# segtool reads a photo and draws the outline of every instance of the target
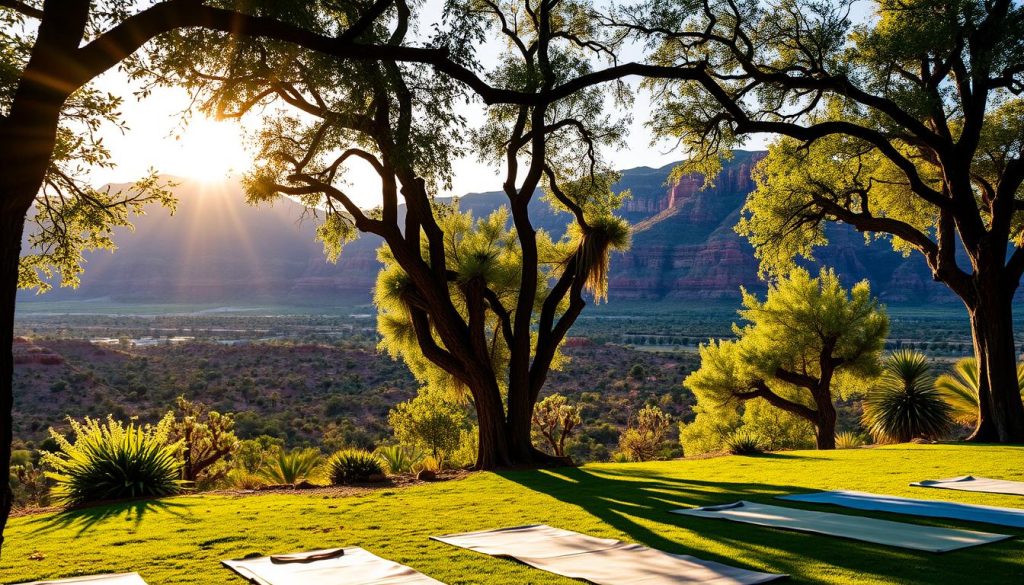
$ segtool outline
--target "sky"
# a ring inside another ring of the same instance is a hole
[[[183,90],[160,89],[138,100],[132,93],[138,89],[123,73],[114,69],[95,80],[99,88],[124,98],[122,117],[128,129],[125,133],[112,130],[105,133],[104,140],[118,166],[112,169],[99,169],[92,173],[91,182],[98,185],[131,181],[145,175],[151,167],[164,174],[212,181],[239,176],[250,167],[252,157],[246,150],[243,127],[252,128],[254,120],[244,117],[242,121],[215,121],[197,114],[185,125],[181,113],[189,107],[189,97]],[[651,134],[644,124],[651,106],[647,95],[638,94],[633,113],[633,120],[626,147],[610,156],[615,168],[624,169],[642,166],[659,167],[681,159],[683,155],[669,143],[651,145]],[[452,191],[436,194],[442,196],[500,189],[502,169],[480,163],[473,156],[453,161],[454,173]],[[349,175],[351,186],[348,190],[360,205],[371,206],[379,199],[375,174],[367,167],[353,167]],[[442,3],[438,0],[429,0],[424,7],[425,21],[430,22],[440,19]],[[495,41],[482,48],[481,57],[485,66],[493,62],[502,46]],[[464,113],[473,126],[483,121],[484,108],[483,104],[472,104]],[[763,146],[763,142],[755,141],[751,147]],[[640,56],[637,50],[626,59]],[[420,30],[430,30],[429,26],[420,25]]]

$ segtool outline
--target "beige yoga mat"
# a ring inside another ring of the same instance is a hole
[[[912,486],[977,492],[981,492],[1016,495],[1024,496],[1024,482],[994,479],[981,477],[968,476],[964,476],[937,480],[927,480],[911,483]]]
[[[698,583],[712,585],[745,585],[763,583],[786,577],[786,575],[755,572],[689,556],[672,554],[637,544],[631,544],[616,540],[598,538],[545,525],[532,525],[496,530],[430,537],[435,540],[489,555],[513,559],[536,568],[567,577],[585,580],[598,585],[677,585]]]
[[[247,559],[221,561],[226,566],[256,585],[445,585],[404,565],[379,557],[361,548],[353,547],[341,549],[330,549]]]
[[[805,510],[743,501],[730,504],[698,508],[673,510],[672,513],[707,518],[715,518],[770,527],[837,536],[874,543],[930,552],[944,552],[1004,540],[1012,537],[1007,535],[926,526],[841,514]]]
[[[23,583],[18,585],[68,585],[72,584],[91,585],[147,585],[138,573],[124,573],[122,574],[114,574],[86,576],[57,580],[38,581],[29,583]]]

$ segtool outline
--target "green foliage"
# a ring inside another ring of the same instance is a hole
[[[339,485],[369,482],[372,476],[384,476],[386,461],[376,454],[364,450],[354,449],[346,449],[333,454],[326,462],[327,472],[332,484]]]
[[[410,472],[413,465],[421,461],[426,456],[423,452],[413,447],[408,447],[400,445],[390,445],[378,447],[375,452],[384,463],[389,474],[397,474]]]
[[[63,504],[77,506],[108,500],[162,497],[179,493],[183,487],[179,477],[181,464],[175,455],[179,445],[168,442],[173,417],[170,413],[155,426],[140,426],[133,422],[125,424],[109,416],[105,423],[86,417],[82,423],[69,418],[74,440],[69,440],[51,428],[51,435],[61,448],[58,453],[43,452],[42,461],[53,470],[48,476],[56,485],[53,495]]]
[[[979,407],[978,395],[979,381],[977,362],[975,358],[969,357],[957,361],[950,372],[940,375],[935,382],[936,389],[950,408],[950,416],[957,424],[973,427],[977,422]],[[1017,365],[1017,382],[1024,398],[1024,362]]]
[[[921,353],[909,350],[897,350],[886,359],[883,374],[877,383],[868,393],[864,400],[864,424],[877,442],[906,442],[918,437],[939,438],[951,429],[950,408],[936,389],[926,357]]]
[[[841,432],[836,435],[836,449],[852,449],[864,446],[868,443],[865,437],[860,433],[846,432]]]
[[[720,407],[712,407],[699,403],[694,408],[696,419],[688,424],[680,423],[680,440],[685,456],[693,456],[729,450],[729,438],[739,433],[756,438],[758,446],[764,451],[774,451],[790,449],[806,449],[814,446],[814,427],[807,421],[793,414],[780,410],[761,400],[754,400],[738,404],[733,403]]]
[[[744,428],[734,432],[726,438],[725,443],[726,450],[731,454],[736,455],[751,455],[760,453],[764,450],[760,438],[755,434]]]
[[[888,331],[888,319],[884,310],[871,295],[867,281],[859,283],[847,293],[834,272],[824,269],[816,279],[803,269],[794,269],[788,277],[770,286],[766,299],[761,301],[747,291],[742,292],[744,309],[738,312],[747,324],[732,326],[738,339],[713,341],[700,347],[701,367],[686,378],[684,384],[695,393],[702,419],[693,430],[682,434],[692,450],[702,451],[716,444],[715,434],[723,438],[735,424],[735,410],[740,402],[758,399],[785,405],[795,414],[816,424],[816,392],[826,391],[833,398],[853,395],[879,372],[878,360]],[[770,448],[800,446],[805,432],[789,416],[772,421],[757,405],[749,416],[761,420],[763,438]],[[710,419],[724,415],[727,419],[719,423]],[[828,387],[820,387],[824,378]]]
[[[671,423],[670,417],[657,406],[647,406],[637,412],[620,436],[619,443],[619,451],[630,461],[648,461],[658,458]]]
[[[307,481],[314,477],[322,461],[322,456],[319,450],[315,448],[307,448],[288,451],[280,450],[275,456],[268,459],[260,469],[259,474],[270,483],[282,485],[293,485],[303,481]]]
[[[426,389],[413,399],[399,404],[389,412],[388,419],[400,444],[424,450],[439,461],[443,461],[453,452],[458,449],[463,430],[469,427],[465,408],[446,399],[438,392]]]
[[[234,433],[234,420],[230,414],[223,415],[201,403],[187,400],[180,395],[176,402],[179,418],[175,417],[172,429],[172,438],[180,442],[184,461],[182,468],[182,479],[188,482],[200,482],[204,485],[212,485],[224,476],[230,470],[226,460],[238,446],[238,440]]]
[[[278,458],[284,446],[283,440],[265,435],[261,435],[257,438],[240,441],[232,457],[233,467],[251,474],[257,474],[269,460]]]
[[[533,425],[532,431],[534,443],[543,442],[550,448],[550,452],[556,456],[561,457],[565,456],[566,441],[582,422],[580,405],[570,405],[564,395],[555,393],[546,397],[535,405],[532,421]]]

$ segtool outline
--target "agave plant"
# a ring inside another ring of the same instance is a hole
[[[105,423],[86,417],[82,423],[69,418],[74,440],[69,440],[59,433],[50,428],[51,435],[61,449],[57,452],[42,452],[43,461],[52,471],[46,475],[55,482],[54,497],[65,505],[81,505],[108,500],[169,496],[178,493],[183,489],[183,482],[179,479],[181,464],[177,456],[178,444],[169,444],[168,439],[173,417],[170,413],[156,426],[140,426],[131,421],[126,425],[109,415]]]
[[[866,445],[867,442],[864,436],[858,433],[850,432],[843,432],[836,434],[835,440],[837,449],[848,449],[857,448]]]
[[[926,357],[919,352],[908,350],[898,350],[887,358],[878,384],[869,391],[864,401],[863,422],[875,440],[887,442],[906,442],[917,437],[940,437],[951,428],[950,408],[936,389]]]
[[[315,473],[322,460],[321,452],[315,448],[297,449],[287,452],[282,450],[275,456],[266,461],[260,471],[260,475],[273,484],[295,484],[308,479]]]
[[[938,377],[935,384],[937,389],[951,409],[951,417],[959,424],[966,426],[974,426],[977,422],[979,406],[978,398],[979,378],[978,368],[976,358],[968,357],[960,360],[955,363],[951,372]],[[1023,397],[1024,395],[1024,362],[1017,366],[1017,381]]]
[[[426,455],[418,449],[399,445],[380,446],[375,452],[385,463],[388,473],[392,474],[405,473],[410,472],[413,465],[421,461]]]
[[[725,439],[725,446],[729,453],[735,455],[752,455],[761,453],[763,450],[762,441],[756,434],[746,429],[741,428],[730,435]]]
[[[338,452],[330,457],[327,463],[327,468],[332,485],[368,482],[374,476],[379,476],[384,474],[385,461],[377,455],[364,450],[356,449],[347,449]]]

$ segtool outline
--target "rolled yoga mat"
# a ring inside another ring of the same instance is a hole
[[[965,476],[936,480],[925,480],[909,484],[916,487],[935,488],[966,491],[992,493],[1024,496],[1024,482],[994,479],[981,477]]]
[[[503,529],[430,537],[434,540],[493,556],[513,559],[536,568],[570,578],[581,579],[599,585],[688,585],[700,583],[710,585],[750,585],[782,579],[788,575],[755,572],[686,555],[671,554],[644,546],[611,539],[604,539],[544,525],[531,525]]]
[[[781,496],[776,499],[799,502],[836,505],[854,509],[878,511],[918,516],[971,521],[1024,529],[1024,509],[965,504],[952,502],[907,498],[853,491],[840,490]]]
[[[856,516],[804,510],[743,501],[730,504],[698,508],[673,510],[672,513],[705,518],[714,518],[775,528],[816,533],[929,552],[944,552],[1004,540],[1012,536],[971,531],[924,526]]]
[[[226,566],[256,585],[445,585],[440,582],[401,564],[377,556],[361,548],[353,547],[341,549],[331,549],[247,559],[221,561]]]

